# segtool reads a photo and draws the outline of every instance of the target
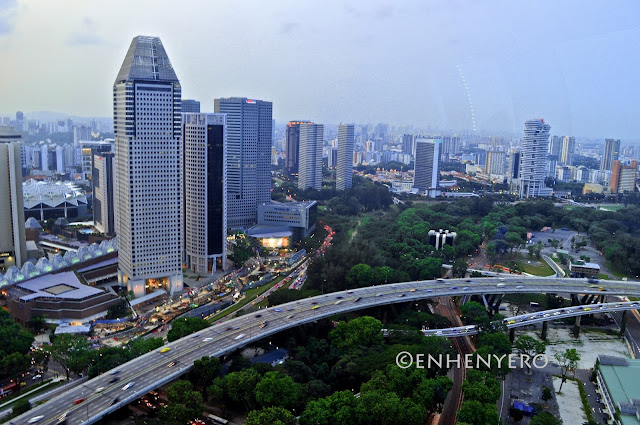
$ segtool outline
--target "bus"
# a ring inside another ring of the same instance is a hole
[[[208,414],[207,417],[214,425],[226,425],[230,422],[228,420],[224,419],[212,414]]]

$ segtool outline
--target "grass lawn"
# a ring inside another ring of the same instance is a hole
[[[607,261],[606,264],[611,274],[618,278],[622,279],[624,277],[628,277],[624,274],[613,270],[613,269],[610,261]]]
[[[245,296],[242,300],[223,310],[208,320],[211,324],[212,323],[236,311],[254,300],[276,284],[283,280],[283,276],[278,277],[268,284],[263,286],[245,291]]]
[[[525,272],[537,276],[551,276],[555,274],[555,272],[546,262],[542,261],[540,265],[535,265],[522,262],[521,264]]]
[[[597,210],[598,209],[606,211],[616,211],[624,208],[626,207],[622,204],[604,204],[597,206]]]
[[[512,303],[527,307],[529,307],[530,302],[535,302],[539,304],[540,309],[548,309],[547,300],[546,294],[532,294],[519,293],[515,294],[505,294],[504,300]]]

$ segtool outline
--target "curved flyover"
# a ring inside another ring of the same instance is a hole
[[[534,278],[515,277],[511,278],[488,277],[477,279],[456,279],[408,282],[368,287],[332,293],[289,303],[261,310],[212,326],[193,335],[182,338],[120,366],[113,371],[99,376],[82,384],[12,420],[10,424],[27,424],[32,417],[43,416],[37,423],[47,425],[57,423],[60,417],[66,415],[67,424],[92,423],[150,391],[177,378],[191,368],[194,361],[204,356],[222,356],[250,343],[286,329],[342,313],[388,304],[399,303],[428,298],[447,296],[497,293],[529,293],[534,292],[599,294],[640,296],[640,283],[623,281],[602,281],[592,285],[584,279]],[[78,404],[72,404],[78,399],[85,399]],[[109,382],[117,377],[118,382]]]

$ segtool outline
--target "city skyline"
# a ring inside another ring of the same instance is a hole
[[[320,123],[379,122],[462,131],[476,127],[478,133],[497,132],[522,133],[522,121],[539,116],[554,122],[554,132],[582,137],[611,137],[637,141],[638,128],[633,117],[638,108],[638,78],[633,72],[633,61],[617,67],[624,58],[636,58],[638,33],[633,19],[639,6],[631,1],[602,10],[572,3],[557,5],[550,2],[539,4],[545,14],[538,24],[520,25],[526,6],[500,2],[480,6],[464,1],[452,8],[414,3],[397,6],[384,3],[341,5],[319,8],[314,4],[300,5],[294,15],[288,2],[278,3],[266,11],[252,3],[219,7],[213,25],[198,27],[201,4],[191,1],[178,16],[196,20],[185,35],[181,25],[163,25],[167,18],[142,2],[134,6],[146,9],[150,20],[141,21],[117,14],[117,4],[71,7],[64,3],[52,6],[8,0],[0,17],[0,53],[12,60],[13,66],[4,70],[0,113],[57,111],[74,115],[108,117],[110,93],[103,88],[117,70],[113,66],[125,52],[122,46],[136,34],[160,35],[169,50],[174,50],[186,97],[202,101],[202,110],[211,112],[214,97],[243,96],[270,99],[274,104],[274,116],[282,122],[302,115]],[[229,41],[217,44],[226,66],[222,67],[201,51],[191,39]],[[42,62],[55,60],[56,66],[42,79]],[[300,56],[293,67],[284,59],[293,48]],[[503,20],[503,24],[487,28],[485,22],[489,17]],[[50,23],[66,22],[67,31],[53,31]],[[116,35],[107,32],[116,18],[121,29]],[[535,53],[536,65],[524,60]],[[548,31],[561,25],[566,31]],[[68,85],[69,76],[74,76],[74,85]],[[615,66],[616,78],[609,77]]]

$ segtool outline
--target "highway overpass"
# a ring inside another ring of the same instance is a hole
[[[105,373],[76,387],[12,420],[10,424],[26,424],[32,417],[43,416],[38,424],[55,424],[64,413],[69,424],[92,423],[154,389],[176,379],[190,369],[195,361],[204,356],[222,356],[250,343],[286,329],[342,313],[384,305],[408,302],[427,298],[481,294],[528,293],[566,293],[640,296],[640,283],[629,281],[601,281],[596,284],[590,283],[585,279],[504,277],[487,277],[474,279],[455,279],[408,282],[375,286],[332,293],[305,299],[265,309],[214,325],[193,335],[183,338],[144,355],[116,368],[117,374]],[[85,399],[80,404],[72,404],[77,399]],[[134,384],[123,389],[129,382]],[[117,377],[119,381],[109,383]]]

